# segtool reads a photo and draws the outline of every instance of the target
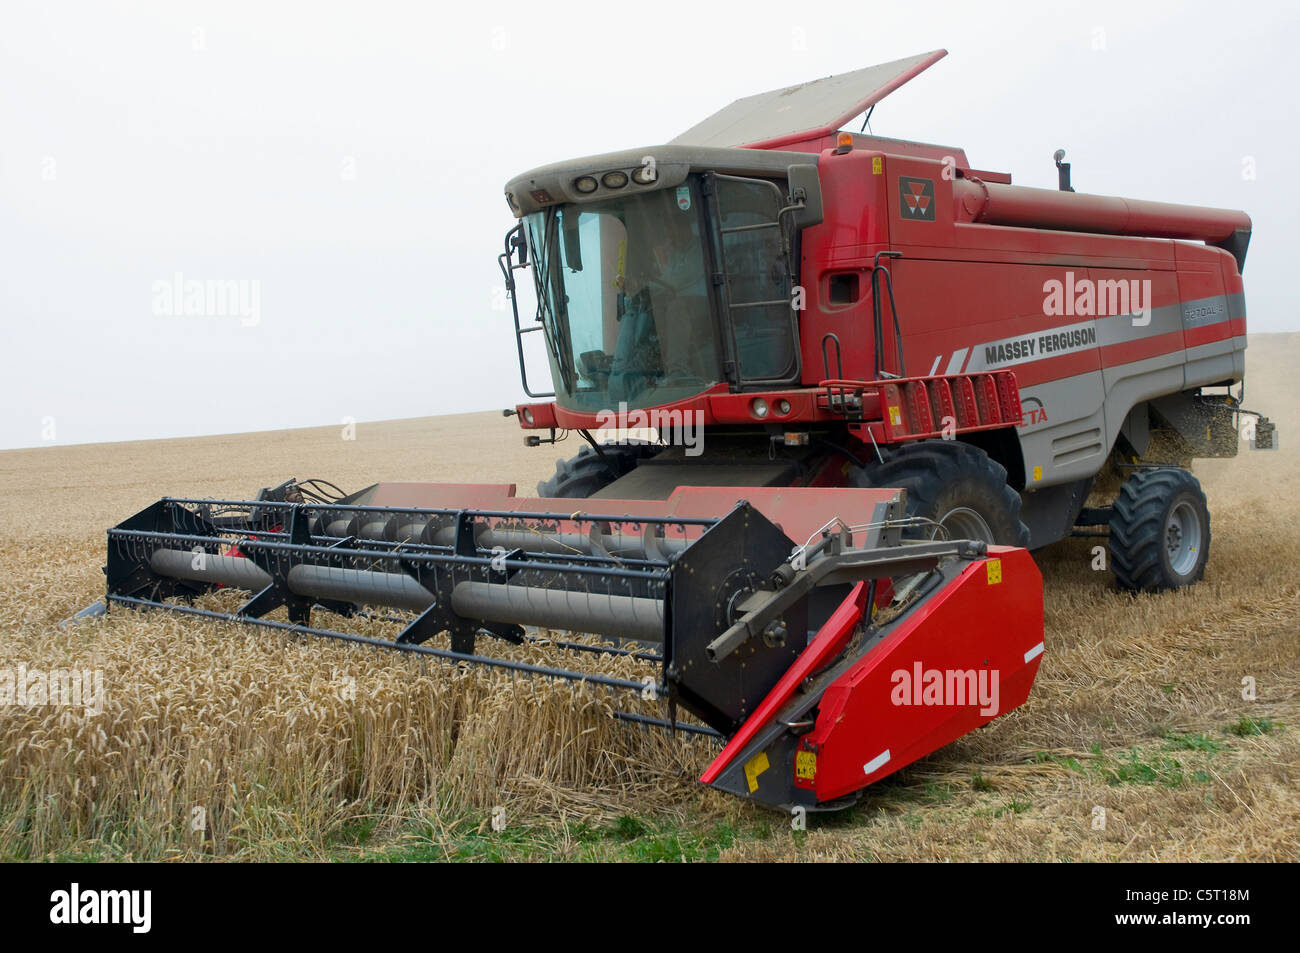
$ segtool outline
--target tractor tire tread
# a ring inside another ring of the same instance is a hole
[[[1119,588],[1135,592],[1167,590],[1190,584],[1202,579],[1210,545],[1209,515],[1204,493],[1195,477],[1189,471],[1173,468],[1138,470],[1122,486],[1113,506],[1110,524],[1109,548],[1112,572]],[[1174,500],[1181,494],[1190,494],[1202,517],[1204,537],[1198,561],[1186,578],[1177,577],[1166,565],[1162,556],[1166,518]]]
[[[1007,482],[1006,469],[979,448],[959,441],[927,440],[900,446],[888,452],[883,463],[873,463],[854,474],[855,485],[905,489],[907,493],[909,515],[923,515],[931,512],[944,490],[973,477],[977,489],[985,493],[995,512],[983,515],[997,536],[998,544],[1028,547],[1030,535],[1028,527],[1020,520],[1022,498]],[[1002,524],[999,531],[993,523]]]

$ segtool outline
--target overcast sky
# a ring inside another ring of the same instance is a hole
[[[1251,331],[1300,328],[1293,289],[1300,192],[1297,182],[1300,19],[1296,3],[1029,3],[1018,9],[972,3],[581,3],[185,3],[83,4],[5,0],[0,10],[0,319],[3,323],[0,448],[313,426],[503,407],[523,397],[495,257],[512,220],[502,195],[513,174],[559,159],[662,143],[737,97],[942,47],[951,55],[876,107],[875,134],[962,146],[976,168],[1013,172],[1017,184],[1055,187],[1052,150],[1066,147],[1078,191],[1245,209],[1255,222],[1245,277]],[[256,318],[169,315],[155,285],[182,279],[242,281],[259,292]]]

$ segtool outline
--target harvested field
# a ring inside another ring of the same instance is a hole
[[[1213,513],[1213,543],[1205,582],[1186,592],[1130,598],[1092,568],[1094,539],[1073,539],[1037,554],[1046,581],[1047,653],[1029,704],[868,790],[852,811],[809,819],[808,831],[693,783],[713,748],[615,723],[600,692],[223,625],[188,618],[115,611],[107,618],[60,631],[55,623],[102,595],[103,530],[164,495],[243,496],[289,477],[323,477],[351,490],[376,480],[517,483],[525,494],[581,441],[527,450],[514,423],[491,413],[357,425],[354,441],[332,428],[150,442],[43,448],[0,453],[0,567],[0,670],[102,669],[103,711],[0,705],[0,858],[408,859],[483,858],[800,860],[1300,860],[1300,579],[1295,538],[1300,512],[1293,368],[1300,362],[1300,334],[1252,336],[1245,403],[1280,423],[1281,450],[1195,464]],[[628,660],[609,660],[601,670],[628,676]],[[1255,699],[1243,698],[1243,679],[1254,679]]]

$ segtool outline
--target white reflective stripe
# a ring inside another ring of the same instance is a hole
[[[964,365],[966,357],[970,350],[969,348],[964,348],[955,352],[949,362],[944,373],[950,375],[958,373]]]
[[[942,354],[936,356],[933,364],[928,376],[932,376],[936,375],[938,367],[942,359]]]
[[[890,752],[887,748],[886,750],[863,766],[864,774],[870,775],[883,766],[890,760]]]
[[[1041,642],[1023,654],[1025,663],[1029,663],[1043,653],[1045,649],[1045,643]]]

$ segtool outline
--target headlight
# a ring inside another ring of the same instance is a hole
[[[598,187],[598,182],[593,176],[583,176],[575,180],[574,187],[578,193],[587,194],[594,192]]]
[[[779,399],[776,404],[776,411],[779,415],[784,416],[790,413],[792,407],[787,399]]]
[[[755,398],[751,404],[751,409],[754,416],[761,419],[766,417],[769,412],[769,406],[764,398]]]

